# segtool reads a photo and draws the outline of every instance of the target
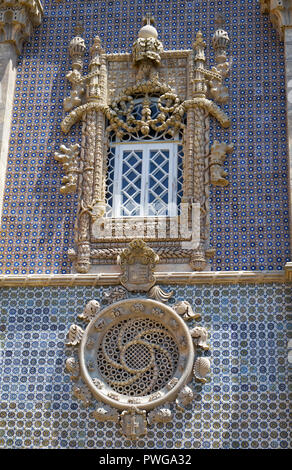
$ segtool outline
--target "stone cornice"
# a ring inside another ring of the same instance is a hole
[[[262,12],[270,15],[271,22],[280,35],[281,39],[285,36],[283,31],[285,27],[292,27],[292,0],[259,0],[261,7]]]
[[[40,0],[3,0],[0,5],[0,43],[9,43],[14,45],[17,54],[21,53],[22,48],[24,41],[28,39],[32,33],[34,27],[39,26],[43,16],[43,8]]]
[[[276,283],[292,282],[292,263],[288,263],[285,268],[285,272],[253,271],[227,271],[205,272],[170,273],[164,272],[155,272],[156,282],[162,284],[188,284],[192,285],[197,284],[235,284],[248,283],[253,284]],[[7,275],[0,275],[0,287],[48,287],[53,286],[62,287],[85,286],[112,285],[116,285],[120,284],[119,277],[120,273],[104,273],[100,274],[59,274]]]

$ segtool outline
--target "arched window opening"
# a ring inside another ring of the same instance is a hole
[[[171,128],[156,130],[151,127],[145,136],[140,128],[134,132],[125,133],[119,137],[112,130],[109,135],[108,167],[107,180],[107,217],[173,217],[179,215],[179,205],[182,197],[183,159],[182,131],[178,131],[174,136]],[[136,97],[131,113],[134,118],[141,121],[143,117],[143,102],[146,97]],[[152,97],[149,107],[152,119],[159,119],[161,112],[158,105],[158,97]]]

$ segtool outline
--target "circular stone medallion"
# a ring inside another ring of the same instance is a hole
[[[159,406],[165,402],[174,400],[180,390],[186,383],[191,375],[194,358],[194,352],[192,340],[188,329],[184,322],[172,308],[154,300],[142,299],[132,299],[118,302],[102,310],[89,324],[85,330],[79,350],[81,373],[83,379],[96,399],[120,409],[126,409],[135,406],[146,410]]]

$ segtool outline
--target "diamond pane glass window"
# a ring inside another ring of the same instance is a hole
[[[114,171],[109,171],[107,200],[109,207],[108,216],[119,217],[169,217],[178,215],[178,205],[181,195],[181,179],[182,169],[177,167],[182,165],[182,145],[175,142],[134,142],[132,143],[116,143],[110,147],[108,164],[114,165]]]
[[[141,209],[141,191],[142,169],[143,154],[141,150],[126,150],[122,149],[122,154],[118,162],[122,167],[121,177],[119,181],[116,182],[117,186],[117,192],[114,193],[114,204],[116,216],[139,216]]]

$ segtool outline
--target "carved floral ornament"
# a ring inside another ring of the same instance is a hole
[[[66,360],[66,370],[70,373],[73,384],[73,396],[82,401],[84,406],[92,410],[92,416],[101,422],[111,421],[120,426],[122,434],[131,439],[136,439],[147,433],[147,427],[160,423],[166,423],[172,420],[175,409],[181,411],[192,402],[194,395],[190,383],[192,379],[204,383],[210,370],[209,358],[201,355],[201,351],[206,351],[209,347],[207,343],[208,333],[206,329],[200,326],[188,327],[183,319],[189,320],[193,317],[183,317],[190,305],[182,305],[183,301],[171,307],[155,300],[142,298],[123,299],[100,310],[99,301],[93,300],[89,301],[79,318],[87,323],[86,329],[74,323],[69,329],[67,346],[75,352]]]
[[[147,17],[133,46],[132,54],[107,54],[103,51],[99,37],[95,37],[90,53],[89,71],[86,76],[82,73],[85,49],[84,40],[78,35],[70,41],[69,51],[72,61],[72,69],[66,76],[71,85],[71,93],[64,101],[65,116],[61,124],[64,133],[68,133],[73,125],[82,122],[82,141],[68,147],[63,145],[55,155],[56,159],[62,163],[65,173],[62,183],[61,193],[77,192],[79,202],[75,234],[75,246],[69,253],[77,272],[88,272],[92,265],[105,264],[115,264],[116,259],[131,238],[136,238],[136,228],[129,230],[130,235],[124,236],[127,224],[131,219],[109,219],[106,214],[107,176],[111,169],[108,165],[108,155],[110,140],[114,135],[115,143],[129,140],[166,139],[180,138],[183,149],[183,185],[181,202],[189,207],[194,203],[199,209],[199,221],[185,223],[182,214],[176,217],[179,225],[188,229],[185,235],[181,230],[176,237],[170,236],[169,225],[161,239],[159,256],[161,263],[188,263],[192,270],[208,269],[208,257],[212,256],[212,250],[209,245],[209,184],[224,186],[228,183],[223,167],[226,154],[232,152],[232,145],[215,141],[211,146],[209,134],[211,116],[222,126],[227,128],[230,124],[228,116],[216,103],[227,103],[228,91],[224,81],[230,71],[226,51],[230,39],[220,24],[212,39],[212,44],[215,51],[215,64],[208,70],[205,65],[205,44],[202,34],[198,31],[192,50],[182,51],[164,51],[152,19]],[[149,231],[140,236],[154,249],[153,240],[157,239],[156,233],[163,221],[157,217],[149,217],[144,221]],[[113,233],[108,237],[100,231],[100,227],[107,227],[110,222]],[[194,244],[194,231],[199,226],[199,234]],[[172,219],[166,217],[166,223],[170,224]]]

